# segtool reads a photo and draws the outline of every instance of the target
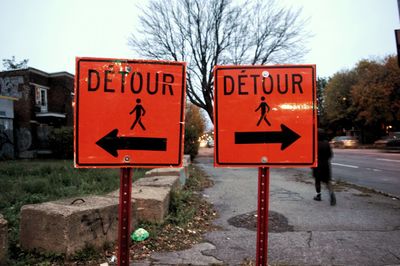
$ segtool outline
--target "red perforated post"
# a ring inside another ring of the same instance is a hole
[[[132,168],[121,168],[120,173],[120,183],[119,206],[119,224],[118,231],[118,266],[129,266],[129,252],[130,234],[131,212],[131,203],[132,181]]]
[[[268,244],[268,221],[269,199],[269,167],[260,167],[258,174],[258,198],[257,221],[257,232],[256,255],[256,266],[267,266]]]

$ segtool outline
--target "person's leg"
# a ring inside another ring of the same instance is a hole
[[[262,115],[257,123],[257,126],[259,126],[262,121],[264,116]]]
[[[333,186],[330,180],[327,183],[327,187],[330,194],[330,202],[331,206],[337,205],[336,204],[336,199],[335,194],[333,188]]]
[[[321,182],[319,178],[315,177],[315,187],[317,194],[314,198],[314,200],[319,201],[321,201]]]
[[[264,117],[264,121],[270,126],[271,126],[271,124],[265,116]]]
[[[146,129],[142,123],[140,118],[138,122],[140,127],[145,131]]]
[[[138,121],[137,119],[136,119],[130,128],[132,130],[136,125]]]

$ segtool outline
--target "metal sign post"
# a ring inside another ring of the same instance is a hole
[[[258,198],[257,221],[257,230],[256,263],[257,266],[263,266],[267,265],[268,245],[268,222],[269,200],[269,167],[259,167],[258,176]]]
[[[132,181],[132,168],[121,168],[120,173],[120,182],[119,205],[119,216],[118,239],[118,266],[129,266],[129,249],[130,237],[131,211],[131,203]]]

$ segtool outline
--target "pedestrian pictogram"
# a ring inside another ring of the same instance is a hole
[[[132,114],[134,113],[136,114],[136,118],[130,129],[133,130],[137,123],[143,130],[146,130],[144,126],[141,121],[142,116],[144,116],[146,112],[145,111],[145,110],[141,104],[141,100],[139,97],[137,100],[136,98],[136,103],[137,103],[133,110],[128,114]]]
[[[257,123],[257,126],[259,126],[262,121],[265,121],[269,127],[271,124],[266,117],[266,114],[270,111],[270,107],[269,106],[265,101],[265,97],[263,95],[261,98],[261,102],[260,104],[255,111],[257,111],[256,112],[260,110],[261,114],[260,118]]]
[[[76,58],[75,100],[75,166],[80,167],[135,167],[180,166],[182,162],[183,150],[185,88],[185,63],[175,62],[111,59],[92,58]]]
[[[215,153],[215,165],[220,167],[227,166],[249,166],[253,165],[263,167],[273,166],[278,167],[311,167],[316,165],[316,98],[315,65],[277,65],[275,66],[218,66],[214,69],[215,99],[214,111]]]

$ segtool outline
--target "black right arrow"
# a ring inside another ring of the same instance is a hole
[[[297,133],[285,126],[285,125],[281,124],[281,131],[277,131],[253,132],[235,132],[235,144],[262,144],[277,143],[281,143],[281,150],[284,150],[298,139],[301,137]]]
[[[167,151],[167,138],[160,138],[138,137],[124,137],[118,136],[118,129],[114,129],[106,135],[97,141],[96,144],[115,157],[118,157],[118,150],[137,150],[160,151]]]

